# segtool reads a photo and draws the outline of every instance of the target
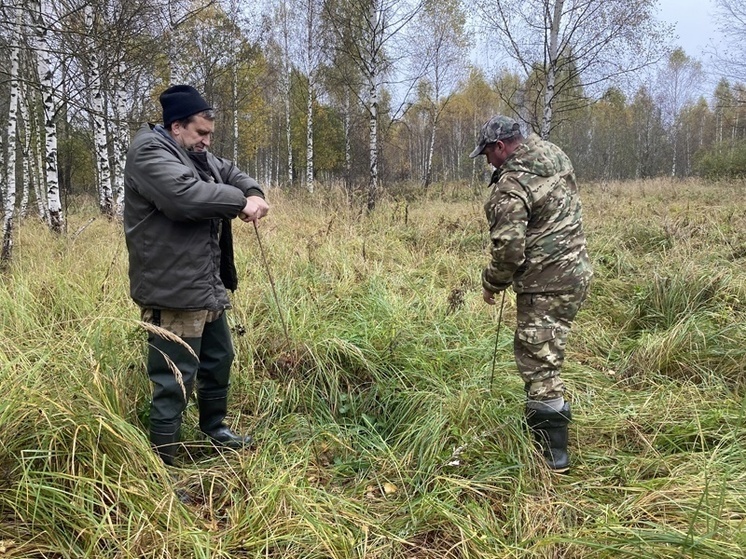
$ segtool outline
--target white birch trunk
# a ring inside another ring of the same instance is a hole
[[[112,194],[115,206],[114,211],[116,216],[122,216],[124,207],[124,166],[129,140],[129,128],[126,121],[126,93],[124,89],[124,78],[126,69],[124,62],[120,60],[118,76],[115,80],[115,100],[113,104],[114,121],[113,126],[114,131],[113,146],[113,169]]]
[[[673,128],[673,139],[672,148],[673,156],[672,154],[671,176],[673,179],[676,175],[677,165],[678,137],[679,135],[678,132],[679,125],[678,124],[678,117],[676,117],[674,121]]]
[[[352,157],[351,152],[351,109],[350,92],[347,90],[345,97],[344,131],[345,149],[345,187],[348,191],[352,188],[351,181]]]
[[[168,0],[167,6],[168,10],[168,22],[167,43],[166,47],[168,55],[170,79],[169,80],[169,85],[184,84],[184,73],[181,61],[181,54],[177,38],[179,31],[179,11],[178,0]]]
[[[314,153],[313,132],[314,126],[313,111],[315,71],[314,56],[314,51],[315,47],[314,42],[314,0],[307,0],[307,21],[306,60],[308,83],[307,116],[306,157],[306,187],[309,192],[314,192]]]
[[[313,130],[314,125],[313,116],[313,88],[309,82],[308,100],[307,105],[307,121],[306,156],[306,187],[309,192],[314,192],[314,153]]]
[[[20,40],[20,18],[21,14],[20,7],[15,7],[14,30],[12,37],[12,45],[10,53],[10,85],[9,108],[7,130],[7,148],[5,190],[3,198],[3,221],[2,248],[0,254],[0,267],[5,267],[12,260],[13,234],[15,222],[16,190],[16,150],[19,86],[18,76],[19,72]]]
[[[47,40],[47,29],[45,25],[45,19],[49,19],[46,15],[46,5],[45,0],[31,0],[31,13],[34,20],[35,40],[35,49],[43,105],[45,136],[44,165],[46,176],[46,195],[49,211],[49,225],[54,232],[62,233],[65,223],[61,202],[59,183],[57,157],[57,136],[54,118],[56,112],[55,95],[53,83],[51,50]]]
[[[44,222],[50,224],[50,219],[45,185],[44,146],[44,140],[41,131],[42,127],[37,115],[37,111],[29,111],[29,118],[28,122],[30,127],[29,136],[30,149],[29,160],[34,162],[31,166],[31,179],[33,186],[37,209],[39,218]],[[30,87],[28,87],[26,99],[31,99],[30,106],[36,106],[37,100],[37,93]]]
[[[736,117],[733,121],[733,126],[731,129],[730,134],[730,138],[731,140],[735,140],[738,136],[738,120],[739,114],[740,113],[736,112]]]
[[[167,44],[169,59],[169,71],[170,75],[169,86],[174,85],[181,84],[184,82],[183,75],[179,61],[179,49],[177,48],[175,36],[177,34],[177,30],[176,26],[171,26],[168,36],[168,46]]]
[[[239,125],[238,88],[238,57],[240,46],[240,35],[237,29],[233,34],[231,58],[232,57],[231,83],[232,105],[232,131],[233,163],[238,164]],[[239,20],[238,0],[231,0],[230,10],[231,14],[231,19],[237,27]]]
[[[290,89],[291,77],[291,68],[288,60],[286,59],[284,96],[285,100],[285,129],[287,145],[287,170],[288,184],[292,185],[294,180],[292,142],[291,119]]]
[[[374,72],[371,76],[371,81],[369,95],[369,109],[370,113],[369,118],[369,178],[367,207],[368,211],[374,210],[377,202],[378,176],[378,157],[377,142],[378,123],[377,119],[378,99],[377,77]]]
[[[109,217],[113,217],[114,212],[111,181],[111,170],[109,158],[102,88],[97,48],[95,44],[89,43],[89,50],[90,66],[89,70],[90,86],[93,96],[91,100],[91,109],[90,114],[94,131],[95,157],[96,162],[100,212]],[[94,35],[94,15],[92,6],[85,6],[85,23],[89,36]]]
[[[436,94],[436,108],[432,120],[432,127],[430,136],[424,176],[424,189],[428,188],[431,182],[432,176],[432,164],[436,137],[436,133],[438,121],[437,104],[438,100]]]
[[[477,178],[478,173],[477,164],[477,160],[481,158],[471,158],[472,174],[472,184],[474,185],[478,183]],[[472,127],[475,132],[472,136],[476,138],[479,131],[479,124],[477,120],[477,114],[476,112],[472,114]]]
[[[283,45],[282,61],[283,65],[282,72],[282,87],[284,99],[284,121],[287,150],[287,176],[288,186],[292,185],[294,181],[292,142],[291,115],[291,105],[290,101],[292,69],[289,38],[290,32],[290,11],[285,0],[281,5],[282,47]],[[281,181],[278,173],[278,183]]]
[[[368,76],[369,94],[368,104],[369,114],[369,175],[367,209],[369,212],[375,209],[378,192],[378,95],[378,68],[380,52],[377,47],[384,37],[378,35],[384,33],[384,15],[377,1],[372,1],[370,5],[370,20],[373,24],[373,35],[370,39],[370,55]]]
[[[29,114],[28,93],[28,88],[21,84],[18,102],[20,121],[23,125],[22,130],[19,130],[19,138],[21,143],[22,157],[22,175],[23,179],[21,203],[20,202],[19,214],[21,218],[25,218],[28,214],[28,206],[30,197],[30,193],[34,182],[30,170],[31,142],[31,131]]]
[[[232,90],[233,110],[232,114],[233,148],[233,162],[238,164],[239,126],[238,93],[238,76],[237,63],[234,59],[232,81]]]
[[[546,6],[546,12],[545,16],[549,21],[549,40],[546,49],[546,55],[548,59],[548,64],[545,85],[543,115],[541,127],[541,138],[548,139],[550,134],[553,116],[553,102],[555,93],[556,73],[559,54],[558,50],[559,32],[563,8],[564,4],[564,0],[555,0],[553,8],[553,13],[550,18],[549,11],[549,5]]]

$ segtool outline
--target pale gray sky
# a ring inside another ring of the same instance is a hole
[[[676,25],[674,33],[679,37],[672,42],[683,48],[688,55],[706,63],[706,51],[708,46],[718,40],[718,32],[713,17],[715,10],[715,0],[659,0],[659,19]]]
[[[675,25],[671,38],[671,44],[675,46],[681,46],[689,56],[702,62],[706,75],[706,80],[702,83],[703,93],[710,92],[721,76],[718,72],[718,65],[712,63],[710,54],[719,41],[719,34],[714,18],[715,10],[715,0],[658,0],[658,7],[657,18],[661,21]],[[472,61],[477,64],[491,71],[508,61],[500,56],[488,42],[489,37],[477,34],[475,43],[475,47],[472,52]]]

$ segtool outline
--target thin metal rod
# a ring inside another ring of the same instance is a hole
[[[503,290],[501,300],[498,317],[498,321],[496,331],[495,342],[493,354],[492,365],[489,388],[490,388],[490,393],[492,392],[494,377],[496,362],[496,356],[498,347],[498,343],[500,334],[503,315],[503,311],[505,302],[505,290]]]
[[[290,339],[288,331],[275,287],[275,285],[259,233],[256,221],[253,221],[255,231],[261,254],[271,286],[272,291],[283,328],[288,346],[290,348]],[[306,401],[301,396],[300,400],[307,420],[308,436],[317,464],[321,465],[320,455],[318,451],[310,420],[311,416]],[[311,395],[312,403],[315,392],[314,390]]]
[[[256,221],[253,221],[254,229],[262,258],[271,287],[278,313],[288,345],[290,345],[290,340],[289,333],[276,290],[275,285],[269,265],[266,255],[259,233]]]

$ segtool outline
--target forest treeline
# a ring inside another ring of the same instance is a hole
[[[188,83],[201,90],[218,113],[212,151],[235,161],[267,186],[298,186],[313,191],[317,184],[338,184],[358,193],[371,211],[382,190],[401,184],[425,190],[434,182],[481,183],[489,171],[483,162],[467,158],[480,126],[492,113],[506,113],[520,120],[526,132],[536,132],[564,147],[583,180],[612,180],[666,176],[740,176],[746,169],[746,90],[736,56],[723,60],[722,78],[713,91],[703,91],[704,65],[671,42],[671,29],[656,19],[657,0],[490,0],[266,0],[12,0],[1,5],[0,112],[7,124],[2,130],[3,262],[10,259],[14,220],[31,212],[38,213],[54,230],[63,231],[66,200],[81,193],[96,196],[102,212],[114,217],[122,208],[124,158],[130,138],[143,122],[159,122],[158,93],[173,83]],[[716,0],[721,21],[729,21],[729,39],[738,43],[743,0]]]

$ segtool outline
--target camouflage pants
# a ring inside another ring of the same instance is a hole
[[[560,377],[560,372],[564,359],[566,345],[572,322],[586,297],[587,293],[587,285],[580,289],[569,293],[526,293],[517,295],[517,324],[514,340],[514,354],[518,371],[525,383],[525,389],[530,400],[546,400],[562,397],[566,388]]]

